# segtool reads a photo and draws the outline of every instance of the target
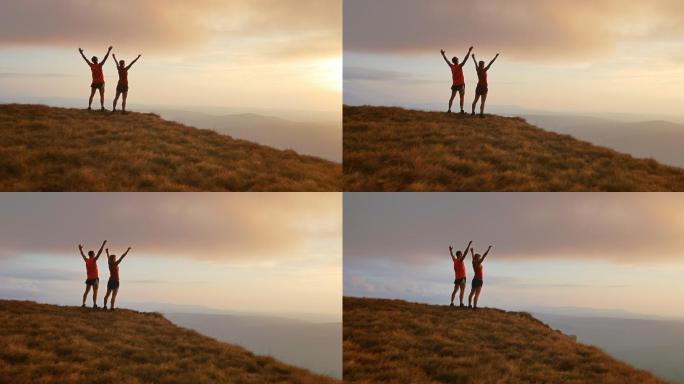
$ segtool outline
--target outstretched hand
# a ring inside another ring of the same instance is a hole
[[[108,51],[110,51],[114,48],[111,46],[110,46],[108,47]]]
[[[133,248],[129,247],[128,246],[127,252],[131,250]]]
[[[471,51],[475,48],[473,46],[470,46],[469,50]]]
[[[78,48],[79,52],[83,53],[83,49],[82,48]]]
[[[79,249],[82,249],[84,247],[80,244],[78,245]]]
[[[443,49],[440,50],[441,54],[445,54],[445,50]]]

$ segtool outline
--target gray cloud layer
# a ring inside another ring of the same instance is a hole
[[[114,1],[66,0],[59,1],[24,0],[0,2],[0,46],[62,46],[75,48],[79,46],[105,49],[109,43],[124,48],[175,52],[189,46],[196,47],[207,43],[212,39],[270,39],[277,48],[272,51],[286,56],[294,52],[339,53],[341,45],[341,0],[335,0],[167,0],[163,1],[147,0],[120,0]]]
[[[509,1],[505,0],[475,1],[455,0],[344,0],[344,48],[348,51],[410,54],[415,53],[438,53],[440,48],[445,48],[449,53],[461,57],[471,44],[487,52],[505,52],[505,56],[526,59],[582,58],[594,54],[607,54],[620,42],[656,39],[661,42],[681,43],[684,38],[684,2],[677,0],[657,0],[648,2],[637,0],[588,0],[566,1],[526,0]]]
[[[201,259],[259,259],[267,261],[298,257],[330,242],[334,245],[340,240],[340,194],[288,194],[282,193],[234,194],[152,193],[146,194],[124,193],[75,193],[63,194],[5,193],[0,196],[0,258],[23,254],[77,254],[77,244],[82,242],[87,249],[96,249],[103,240],[107,239],[109,248],[117,254],[130,245],[138,252],[160,256],[180,256]]]
[[[504,193],[470,194],[401,193],[397,194],[344,194],[344,254],[345,266],[366,263],[382,258],[410,264],[427,264],[448,254],[448,244],[460,249],[471,239],[475,241],[477,251],[481,251],[489,244],[494,244],[496,258],[577,258],[648,262],[655,260],[680,259],[684,254],[684,221],[679,217],[684,205],[684,194],[615,194],[607,193],[585,194],[520,194]]]

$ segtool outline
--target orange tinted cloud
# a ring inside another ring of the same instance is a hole
[[[87,0],[67,0],[59,1],[24,0],[20,1],[7,1],[0,3],[0,46],[62,46],[66,47],[115,45],[124,48],[134,48],[172,53],[179,49],[197,48],[210,43],[214,39],[275,39],[281,51],[292,50],[338,52],[341,46],[341,0],[289,0],[168,0],[164,1],[144,0],[93,1]]]
[[[313,257],[336,254],[341,243],[341,195],[332,193],[219,193],[215,194],[189,193],[157,193],[141,194],[129,193],[7,194],[0,195],[0,257],[28,254],[77,254],[77,244],[82,243],[89,249],[95,249],[105,239],[109,240],[108,246],[116,253],[130,245],[143,254],[153,256],[170,256],[199,259],[224,260],[230,259],[269,262],[300,257]]]
[[[491,193],[487,194],[467,193],[446,194],[406,193],[377,195],[356,193],[344,195],[344,254],[345,264],[372,262],[373,259],[384,259],[411,264],[428,264],[437,259],[448,257],[448,244],[462,250],[470,239],[475,243],[476,251],[483,251],[489,243],[495,245],[496,259],[550,259],[569,258],[581,260],[604,260],[634,262],[650,262],[668,260],[680,260],[684,252],[684,221],[680,218],[684,209],[684,195],[644,193],[629,194],[595,193]]]
[[[345,50],[360,52],[413,54],[438,51],[443,47],[452,55],[463,55],[470,44],[491,52],[506,52],[506,56],[521,59],[583,58],[588,55],[608,54],[620,43],[655,39],[662,42],[680,43],[684,37],[684,3],[678,0],[657,0],[648,2],[637,0],[588,0],[566,1],[526,0],[459,1],[447,0],[422,1],[418,0],[346,0],[344,6],[344,38]]]

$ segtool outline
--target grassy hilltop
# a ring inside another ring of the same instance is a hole
[[[126,114],[49,107],[38,105],[0,104],[0,190],[6,191],[341,191],[341,165],[314,157],[300,155],[290,150],[280,150],[219,134],[210,130],[198,129],[163,120],[154,114],[132,113]]]
[[[0,383],[90,383],[128,383],[191,383],[195,384],[236,383],[337,383],[338,381],[278,362],[273,358],[255,355],[240,347],[219,342],[196,332],[176,326],[159,314],[122,310],[108,311],[40,304],[24,301],[0,300]]]
[[[344,191],[684,191],[684,169],[662,165],[651,159],[640,159],[563,135],[543,130],[529,124],[522,119],[488,115],[483,119],[455,114],[450,115],[440,112],[426,112],[386,107],[358,107],[344,106],[344,152],[343,165]]]
[[[410,303],[403,301],[344,297],[343,359],[344,381],[352,383],[511,383],[613,383],[618,384],[667,383],[651,374],[634,368],[609,356],[597,348],[577,343],[574,339],[550,328],[529,314],[490,309],[468,310],[433,305]]]

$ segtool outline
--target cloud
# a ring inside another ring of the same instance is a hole
[[[684,37],[684,4],[678,0],[659,0],[648,2],[633,0],[585,0],[566,2],[539,0],[522,0],[518,1],[494,0],[485,2],[442,0],[423,1],[419,0],[346,0],[344,4],[344,49],[353,52],[410,54],[437,53],[444,47],[449,55],[463,56],[471,44],[478,50],[491,53],[502,52],[504,57],[528,60],[580,59],[595,55],[607,55],[622,42],[644,41],[648,43],[655,39],[661,42],[680,43]]]
[[[338,252],[341,238],[340,194],[276,193],[177,194],[165,193],[137,194],[133,193],[63,194],[41,194],[7,193],[0,196],[0,257],[10,257],[25,254],[78,254],[77,245],[82,242],[86,250],[97,249],[106,238],[111,252],[119,255],[130,244],[134,253],[163,257],[168,256],[212,260],[258,260],[265,263],[287,259],[314,257]]]
[[[0,3],[0,46],[57,46],[74,48],[79,47],[103,50],[110,44],[127,49],[175,53],[182,49],[204,47],[216,41],[249,41],[257,45],[273,43],[281,51],[335,52],[338,56],[341,48],[341,0],[318,1],[314,0],[197,0],[190,2],[183,0],[120,0],[116,1],[66,0],[56,2],[37,0],[18,1],[5,1]]]
[[[640,262],[679,260],[684,253],[684,222],[677,213],[684,210],[684,196],[657,194],[510,194],[502,193],[480,194],[386,194],[381,196],[370,194],[347,194],[344,198],[344,251],[345,265],[368,265],[374,261],[386,260],[415,265],[427,265],[448,255],[448,245],[453,244],[456,249],[464,248],[467,242],[472,239],[478,252],[482,252],[487,245],[494,244],[493,256],[499,259],[548,259],[600,260]]]

